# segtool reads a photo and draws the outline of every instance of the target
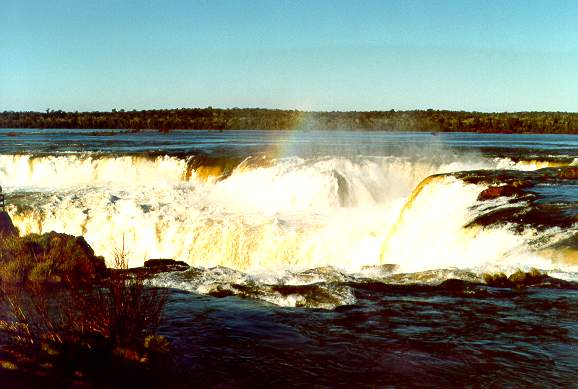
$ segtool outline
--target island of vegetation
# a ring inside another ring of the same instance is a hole
[[[439,110],[386,111],[344,112],[309,112],[305,111],[251,108],[219,109],[208,107],[154,110],[126,111],[122,109],[102,112],[68,112],[48,109],[44,112],[23,112],[5,111],[0,113],[0,128],[56,128],[141,130],[152,129],[165,131],[172,130],[253,130],[257,129],[272,130],[356,130],[401,131],[464,132],[529,133],[578,133],[578,113],[552,112],[514,112],[492,113]]]

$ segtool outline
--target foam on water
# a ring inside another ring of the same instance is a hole
[[[535,267],[542,269],[568,270],[531,246],[541,233],[534,231],[518,234],[506,226],[495,228],[463,228],[474,216],[477,196],[484,186],[466,184],[449,176],[428,180],[415,192],[420,182],[433,174],[467,170],[504,168],[529,170],[543,165],[515,163],[504,159],[486,160],[478,159],[441,162],[393,157],[320,158],[304,159],[296,157],[269,161],[260,165],[241,164],[226,176],[220,176],[222,169],[210,176],[200,167],[191,172],[188,159],[169,156],[148,157],[124,156],[52,156],[2,155],[0,159],[0,179],[10,191],[21,196],[21,203],[8,209],[22,233],[57,231],[84,236],[98,254],[107,257],[124,242],[130,249],[130,266],[139,266],[148,258],[172,258],[207,268],[222,266],[252,274],[295,272],[329,266],[351,273],[369,265],[396,264],[399,272],[414,272],[447,268],[474,269],[478,271]]]
[[[187,160],[170,156],[149,157],[139,156],[119,156],[111,157],[87,155],[77,155],[37,156],[22,154],[15,155],[0,155],[0,181],[8,188],[51,190],[56,190],[63,188],[94,186],[139,186],[153,183],[157,185],[177,183],[181,181],[186,170]]]
[[[495,158],[496,166],[497,169],[508,169],[524,171],[531,171],[544,168],[551,167],[557,167],[571,165],[576,162],[576,158],[572,163],[562,162],[557,162],[545,160],[538,160],[534,159],[530,160],[524,160],[514,161],[509,158]]]

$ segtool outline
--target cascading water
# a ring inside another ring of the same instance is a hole
[[[139,266],[148,258],[173,258],[204,267],[223,266],[250,273],[278,273],[330,266],[353,273],[368,265],[394,264],[404,273],[451,267],[471,269],[496,269],[534,266],[547,269],[552,267],[552,262],[529,249],[526,237],[504,228],[462,228],[473,218],[472,209],[483,186],[468,184],[448,176],[437,176],[418,184],[431,175],[456,171],[502,167],[530,170],[539,166],[537,162],[515,163],[507,159],[437,162],[396,157],[352,157],[296,158],[243,162],[224,175],[222,167],[191,164],[192,157],[156,156],[114,156],[68,155],[35,157],[28,155],[1,155],[0,160],[0,179],[13,194],[14,202],[8,209],[21,233],[41,233],[53,230],[85,237],[97,253],[108,258],[124,241],[129,250],[131,266]]]

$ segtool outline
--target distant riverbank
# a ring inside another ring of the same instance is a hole
[[[481,132],[504,133],[557,133],[578,134],[578,113],[552,112],[528,112],[492,113],[434,110],[347,112],[307,112],[303,111],[251,108],[216,109],[208,106],[208,108],[193,108],[131,111],[119,110],[100,112],[70,112],[50,110],[43,112],[20,112],[6,111],[0,113],[0,128],[58,128],[139,130],[152,129],[161,131],[180,130],[317,130],[425,131],[438,132]]]

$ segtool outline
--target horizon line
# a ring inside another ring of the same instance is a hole
[[[204,107],[184,107],[162,108],[131,109],[121,108],[112,108],[109,110],[78,110],[72,111],[48,108],[44,111],[34,110],[6,110],[0,111],[0,114],[13,113],[32,113],[47,114],[56,112],[69,114],[80,113],[126,113],[135,112],[158,111],[187,110],[220,110],[224,111],[243,110],[254,110],[277,111],[308,113],[362,113],[385,112],[400,112],[404,113],[411,112],[441,112],[487,114],[505,114],[528,113],[547,113],[570,114],[578,114],[578,111],[560,111],[538,110],[494,111],[466,110],[431,108],[399,109],[393,109],[353,110],[306,110],[294,108],[247,107],[221,107],[208,106]]]

